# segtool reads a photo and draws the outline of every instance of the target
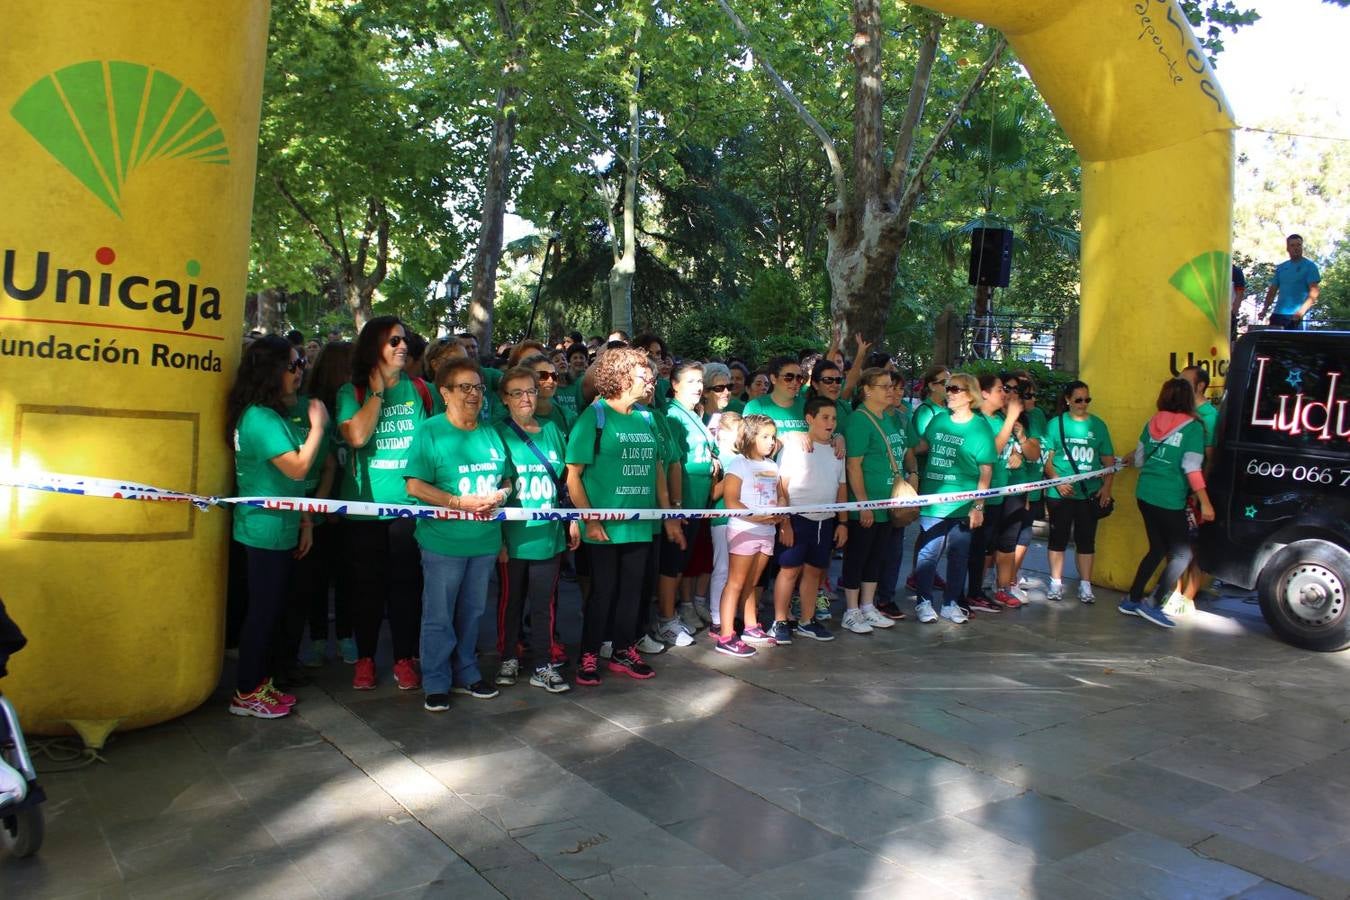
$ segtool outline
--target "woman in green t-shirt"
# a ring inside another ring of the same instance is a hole
[[[1079,600],[1091,604],[1095,599],[1091,584],[1095,555],[1095,535],[1099,524],[1095,508],[1110,505],[1114,472],[1103,477],[1062,485],[1046,492],[1051,495],[1047,503],[1050,528],[1048,542],[1050,578],[1046,599],[1059,601],[1063,595],[1062,575],[1066,550],[1071,536],[1075,547],[1075,563],[1079,578]],[[1065,385],[1062,392],[1063,412],[1047,424],[1045,474],[1047,478],[1063,477],[1112,465],[1115,461],[1113,445],[1106,424],[1099,418],[1089,413],[1091,399],[1089,387],[1085,382],[1075,380]]]
[[[570,434],[566,451],[569,494],[577,510],[668,508],[669,500],[660,425],[651,411],[639,406],[656,378],[647,355],[631,348],[615,348],[600,356],[589,374],[600,398],[582,411]],[[591,590],[585,602],[579,664],[575,680],[580,685],[599,685],[599,652],[603,642],[610,641],[614,647],[608,670],[643,680],[655,674],[636,649],[642,586],[655,523],[645,519],[600,520],[593,518],[584,520],[582,539],[590,558]],[[674,520],[666,520],[662,527],[669,539],[681,546],[684,535]]]
[[[752,398],[744,407],[743,416],[756,415],[765,415],[774,421],[780,444],[789,439],[803,441],[803,447],[809,442],[808,429],[804,416],[805,398],[798,392],[805,377],[801,366],[794,357],[780,356],[770,361],[767,370],[772,386],[770,393]],[[801,435],[790,439],[788,435]]]
[[[534,408],[533,416],[541,421],[550,421],[557,427],[561,435],[565,440],[576,417],[574,412],[570,412],[556,399],[559,388],[559,373],[556,365],[546,354],[536,353],[525,357],[519,361],[519,366],[529,369],[535,374],[538,392]],[[509,409],[502,414],[501,421],[505,421],[509,414]]]
[[[877,366],[863,371],[860,378],[861,403],[845,424],[846,466],[849,499],[853,501],[884,500],[890,497],[894,480],[900,474],[905,450],[905,434],[894,417],[886,414],[893,398],[894,384],[890,373]],[[840,583],[844,591],[847,608],[841,621],[845,629],[857,634],[868,634],[876,628],[893,628],[894,619],[873,606],[877,585],[888,554],[902,552],[901,546],[891,541],[889,516],[886,510],[849,513],[848,531]],[[917,475],[912,469],[907,475],[912,485],[917,486]],[[893,618],[904,618],[897,608]]]
[[[933,416],[917,446],[906,450],[906,471],[914,471],[916,454],[927,453],[918,493],[925,495],[961,493],[986,489],[990,484],[996,453],[993,434],[985,420],[973,411],[980,398],[979,381],[974,376],[958,372],[949,378],[946,390],[947,415]],[[953,500],[925,506],[920,516],[915,576],[917,589],[916,615],[921,623],[935,622],[940,615],[933,608],[933,594],[937,565],[944,552],[947,558],[947,572],[941,617],[958,625],[968,620],[959,604],[964,586],[972,531],[983,525],[985,505],[984,500]]]
[[[339,498],[394,505],[408,502],[404,477],[408,451],[418,424],[444,410],[441,398],[420,378],[405,376],[406,334],[403,324],[394,315],[370,319],[358,335],[352,363],[352,381],[338,391],[336,419],[340,436],[349,449],[339,486]],[[353,674],[353,689],[373,690],[376,684],[375,655],[382,621],[388,616],[394,659],[394,674],[399,690],[416,690],[421,684],[416,665],[421,614],[422,572],[412,519],[391,515],[380,517],[349,516],[344,525],[344,549],[353,596],[353,621],[358,655]]]
[[[1138,568],[1128,596],[1117,607],[1122,614],[1135,615],[1166,629],[1176,625],[1161,607],[1192,559],[1192,544],[1186,509],[1189,495],[1193,492],[1199,504],[1199,521],[1210,522],[1216,517],[1207,494],[1203,472],[1205,441],[1204,424],[1194,415],[1194,391],[1184,378],[1173,378],[1164,383],[1157,401],[1157,412],[1143,428],[1132,462],[1140,470],[1135,494],[1150,545]],[[1164,557],[1168,560],[1151,598],[1144,598],[1147,581]]]
[[[556,612],[556,590],[563,548],[575,550],[581,541],[578,523],[543,520],[507,521],[504,526],[504,545],[499,555],[498,647],[502,662],[495,682],[500,685],[514,685],[520,670],[517,648],[526,596],[531,625],[530,646],[534,668],[529,684],[556,694],[571,689],[552,660],[552,642]],[[548,511],[559,508],[559,487],[565,477],[565,436],[554,421],[537,416],[537,401],[544,394],[536,369],[529,368],[529,357],[504,375],[498,391],[509,418],[495,426],[507,450],[510,477],[515,481],[511,506],[529,510]],[[549,369],[553,372],[553,363],[537,355]]]
[[[449,708],[449,692],[490,700],[499,692],[482,677],[476,658],[479,624],[485,607],[489,576],[502,544],[502,529],[499,521],[468,518],[417,518],[416,539],[420,548],[423,585],[420,642],[424,708],[435,713]],[[478,363],[468,359],[456,359],[439,367],[436,385],[447,411],[422,423],[415,433],[403,472],[408,497],[423,504],[488,517],[510,497],[506,448],[494,427],[482,421],[485,385]]]
[[[806,399],[816,396],[821,396],[833,403],[836,410],[836,434],[845,434],[849,419],[854,411],[853,406],[844,399],[843,391],[846,378],[836,363],[826,358],[821,358],[812,368],[810,378],[810,388],[807,393]]]
[[[234,453],[237,490],[243,496],[294,496],[303,493],[303,480],[319,460],[329,419],[322,401],[310,400],[306,410],[308,432],[302,441],[288,423],[285,412],[296,404],[303,373],[302,354],[281,336],[263,336],[247,347],[228,401],[227,431]],[[307,513],[242,505],[233,510],[233,538],[246,549],[249,606],[240,632],[236,688],[228,710],[234,715],[276,719],[289,713],[296,699],[276,690],[269,675],[273,642],[286,606],[293,560],[310,552],[312,536]]]

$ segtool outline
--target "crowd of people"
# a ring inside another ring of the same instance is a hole
[[[933,502],[919,509],[820,510],[821,505],[920,494],[941,497],[1112,468],[1119,456],[1083,381],[1065,384],[1053,419],[1037,405],[1038,383],[1027,370],[974,376],[935,365],[923,373],[912,405],[894,361],[859,338],[850,359],[839,345],[776,358],[756,370],[740,360],[675,360],[658,335],[509,345],[486,365],[471,334],[428,342],[392,316],[367,321],[355,342],[262,336],[248,342],[230,398],[227,429],[240,493],[423,505],[481,515],[435,518],[336,516],[238,506],[233,519],[230,641],[238,647],[237,686],[229,711],[269,719],[290,713],[306,666],[323,665],[331,635],[358,691],[377,686],[376,644],[387,621],[397,688],[422,692],[427,711],[445,711],[453,694],[488,700],[521,680],[552,694],[601,684],[603,677],[653,678],[649,655],[693,644],[705,628],[718,653],[743,659],[797,641],[833,641],[832,604],[842,599],[841,631],[862,636],[906,619],[957,626],[1028,602],[1021,570],[1036,519],[1049,519],[1050,602],[1064,599],[1064,555],[1074,543],[1078,601],[1091,605],[1095,533],[1112,508],[1113,472],[1040,491]],[[1150,545],[1120,612],[1172,628],[1164,606],[1173,590],[1197,583],[1189,552],[1194,522],[1213,518],[1202,475],[1214,428],[1203,369],[1165,382],[1131,459],[1140,469],[1138,504]],[[492,519],[503,506],[539,511],[566,509],[726,509],[728,516],[708,519]],[[571,656],[556,633],[558,584],[575,577],[582,599],[581,641]],[[477,653],[482,616],[495,611],[498,666],[485,675]],[[905,532],[913,534],[912,608],[901,609]],[[1145,586],[1164,558],[1167,566],[1151,595]],[[838,585],[830,583],[830,562],[843,555]]]

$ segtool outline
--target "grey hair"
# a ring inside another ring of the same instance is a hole
[[[703,369],[703,374],[705,383],[710,381],[714,378],[720,376],[724,377],[730,380],[730,370],[725,364],[718,362],[709,362],[704,364]]]

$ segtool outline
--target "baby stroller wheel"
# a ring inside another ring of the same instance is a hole
[[[42,845],[45,833],[45,822],[41,805],[32,805],[7,813],[0,813],[0,847],[16,858],[25,858],[37,852]]]

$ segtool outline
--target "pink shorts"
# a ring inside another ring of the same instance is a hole
[[[752,556],[756,554],[763,554],[771,557],[775,548],[775,541],[772,531],[768,536],[751,531],[729,532],[728,539],[728,550],[730,554],[741,556]]]

